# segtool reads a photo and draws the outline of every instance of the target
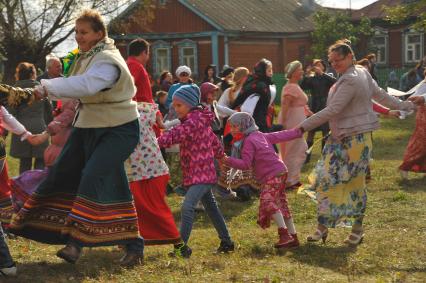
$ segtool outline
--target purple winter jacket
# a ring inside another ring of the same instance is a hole
[[[230,157],[225,162],[228,166],[239,169],[244,170],[251,168],[253,168],[256,180],[261,183],[265,183],[269,179],[280,173],[287,172],[287,169],[284,163],[277,154],[274,149],[273,144],[291,140],[296,138],[300,138],[303,134],[300,129],[294,129],[290,130],[286,130],[270,133],[263,133],[259,131],[252,132],[244,138],[241,153],[241,159]]]
[[[183,175],[183,186],[189,186],[199,184],[212,184],[217,182],[217,178],[214,163],[214,158],[219,159],[223,157],[224,151],[222,146],[219,140],[212,130],[210,125],[214,119],[214,115],[209,109],[197,109],[189,112],[186,118],[182,120],[181,124],[162,134],[158,139],[159,146],[165,148],[172,146],[174,144],[180,144],[180,162]]]

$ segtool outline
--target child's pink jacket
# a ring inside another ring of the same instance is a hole
[[[222,146],[219,140],[210,127],[211,123],[214,119],[214,114],[210,111],[206,109],[197,109],[188,113],[187,117],[183,119],[181,124],[164,133],[158,138],[158,142],[161,147],[167,148],[174,144],[180,144],[180,160],[183,176],[183,186],[190,186],[196,184],[212,184],[217,182],[217,178],[214,163],[214,159],[220,159],[224,154]]]

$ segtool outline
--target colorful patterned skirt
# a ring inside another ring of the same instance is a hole
[[[278,212],[282,213],[283,217],[287,219],[292,217],[289,209],[286,195],[285,190],[285,186],[286,182],[287,174],[283,174],[271,178],[261,185],[260,201],[259,206],[258,218],[257,222],[262,229],[269,228],[272,217],[272,215]]]
[[[25,203],[22,209],[17,213],[13,215],[10,228],[13,233],[34,240],[51,244],[64,244],[72,241],[83,247],[88,246],[123,245],[140,241],[136,211],[124,168],[124,162],[132,152],[139,140],[139,125],[137,120],[119,126],[107,128],[74,128],[61,153],[45,179]]]
[[[350,227],[354,224],[362,225],[362,221],[366,208],[367,198],[366,181],[365,179],[372,149],[372,137],[371,133],[363,133],[337,140],[331,137],[326,142],[322,155],[315,168],[309,177],[310,185],[304,187],[299,190],[300,193],[305,193],[317,203],[317,207],[318,223],[331,228],[338,226],[343,226]]]
[[[418,108],[416,116],[416,126],[414,131],[410,139],[404,155],[403,162],[398,169],[405,171],[412,171],[418,173],[426,173],[426,106],[422,106]]]
[[[177,244],[181,242],[180,234],[176,226],[173,215],[165,199],[166,193],[166,187],[169,180],[169,175],[164,175],[149,179],[131,182],[130,183],[130,188],[133,195],[138,216],[139,229],[140,233],[144,239],[145,245]]]

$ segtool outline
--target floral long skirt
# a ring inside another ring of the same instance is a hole
[[[282,213],[283,217],[287,219],[292,217],[289,209],[286,195],[285,191],[285,187],[287,176],[287,174],[283,174],[271,178],[261,185],[260,201],[259,208],[258,218],[257,222],[262,229],[269,228],[272,217],[272,215],[278,212]]]
[[[355,224],[362,225],[362,221],[366,208],[367,199],[366,178],[366,174],[372,149],[372,137],[371,133],[364,133],[348,137],[338,140],[331,137],[326,142],[321,159],[318,162],[315,168],[309,177],[309,185],[300,189],[299,193],[305,193],[317,203],[317,216],[318,223],[328,227],[333,228],[337,226],[350,227]]]
[[[414,131],[410,139],[404,155],[403,162],[399,168],[405,171],[411,171],[419,173],[426,173],[426,106],[422,106],[418,108],[416,116],[416,126]]]

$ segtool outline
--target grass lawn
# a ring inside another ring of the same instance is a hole
[[[368,207],[365,219],[365,241],[356,249],[347,248],[342,242],[350,230],[341,228],[330,230],[329,238],[326,244],[308,244],[305,239],[307,235],[314,231],[316,223],[315,206],[307,197],[291,192],[288,196],[301,243],[300,248],[281,253],[275,252],[273,245],[277,238],[276,226],[263,230],[256,225],[258,199],[247,202],[241,202],[218,200],[237,248],[236,252],[228,255],[217,255],[213,253],[220,242],[209,220],[204,213],[198,213],[189,245],[193,248],[193,256],[188,260],[168,258],[167,254],[173,246],[146,246],[145,264],[130,270],[122,269],[113,263],[122,255],[116,247],[107,248],[85,249],[83,256],[76,265],[67,264],[54,255],[59,246],[50,246],[19,238],[8,242],[12,253],[19,266],[19,276],[7,282],[212,282],[426,282],[426,178],[424,174],[411,174],[409,181],[401,181],[396,169],[400,163],[409,137],[414,127],[414,118],[405,120],[383,119],[381,130],[374,133],[374,160],[372,164],[372,181],[369,185]],[[181,198],[174,194],[167,198],[178,222],[179,220]],[[319,148],[315,148],[311,163],[303,171],[304,181],[319,156]],[[10,176],[17,175],[17,161],[9,158]]]

